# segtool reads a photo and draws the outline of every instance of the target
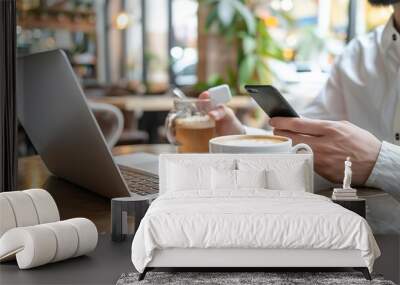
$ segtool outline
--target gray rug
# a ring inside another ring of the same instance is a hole
[[[355,272],[320,272],[316,273],[310,272],[246,272],[148,272],[144,280],[138,281],[138,273],[133,273],[123,274],[117,282],[117,285],[129,285],[138,284],[142,285],[149,284],[154,284],[161,285],[165,284],[178,285],[195,284],[232,285],[253,284],[282,285],[312,284],[337,285],[354,284],[395,285],[393,282],[384,280],[381,276],[372,275],[373,281],[366,280],[361,273]]]

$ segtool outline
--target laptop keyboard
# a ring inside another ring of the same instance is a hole
[[[138,171],[134,169],[122,165],[118,165],[122,175],[130,191],[143,196],[151,194],[155,194],[159,192],[159,180],[157,176]]]

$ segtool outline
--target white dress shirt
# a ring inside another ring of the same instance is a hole
[[[346,120],[369,131],[382,141],[382,144],[378,158],[366,185],[382,189],[391,195],[373,195],[366,197],[367,203],[367,219],[374,233],[385,234],[400,234],[400,228],[400,76],[400,35],[394,27],[393,18],[384,27],[380,27],[368,34],[351,41],[342,54],[336,61],[332,69],[331,74],[323,90],[301,115],[309,118],[333,120]],[[314,184],[317,189],[325,189],[333,185],[316,174]],[[244,127],[247,134],[262,134],[265,130]]]
[[[368,34],[351,41],[342,54],[335,62],[329,78],[323,90],[305,111],[301,114],[305,117],[332,120],[346,120],[370,132],[383,142],[376,164],[367,182],[367,186],[378,187],[389,193],[400,202],[400,35],[394,27],[394,22],[392,18],[384,27],[380,27]]]

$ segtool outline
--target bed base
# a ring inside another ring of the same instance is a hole
[[[371,276],[367,267],[339,268],[297,268],[293,267],[289,268],[274,267],[264,268],[233,268],[231,267],[227,268],[215,267],[209,268],[205,267],[197,268],[193,267],[173,268],[168,268],[158,267],[160,268],[152,267],[146,267],[143,272],[139,274],[138,281],[142,281],[145,277],[148,272],[153,270],[164,271],[174,271],[183,272],[187,271],[196,272],[272,272],[270,271],[277,272],[330,272],[335,271],[339,272],[346,271],[345,269],[352,269],[356,271],[360,271],[363,275],[365,279],[370,281],[372,280]]]
[[[143,272],[139,276],[139,280],[143,280],[147,272],[154,269],[173,269],[179,271],[199,271],[211,272],[220,270],[227,271],[243,272],[250,271],[274,271],[278,270],[289,271],[312,271],[316,272],[331,271],[342,271],[345,269],[353,268],[354,270],[361,271],[367,280],[371,280],[371,277],[359,250],[351,250],[345,249],[341,250],[323,249],[261,249],[219,248],[221,249],[209,248],[204,249],[196,248],[170,248],[162,250],[158,249],[154,251],[153,257]]]
[[[370,273],[367,267],[356,267],[352,269],[355,269],[353,270],[359,271],[364,275],[365,279],[370,281],[371,280],[372,280]]]

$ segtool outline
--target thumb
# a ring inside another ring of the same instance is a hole
[[[205,91],[201,93],[198,97],[200,99],[209,99],[209,92],[207,91]]]

